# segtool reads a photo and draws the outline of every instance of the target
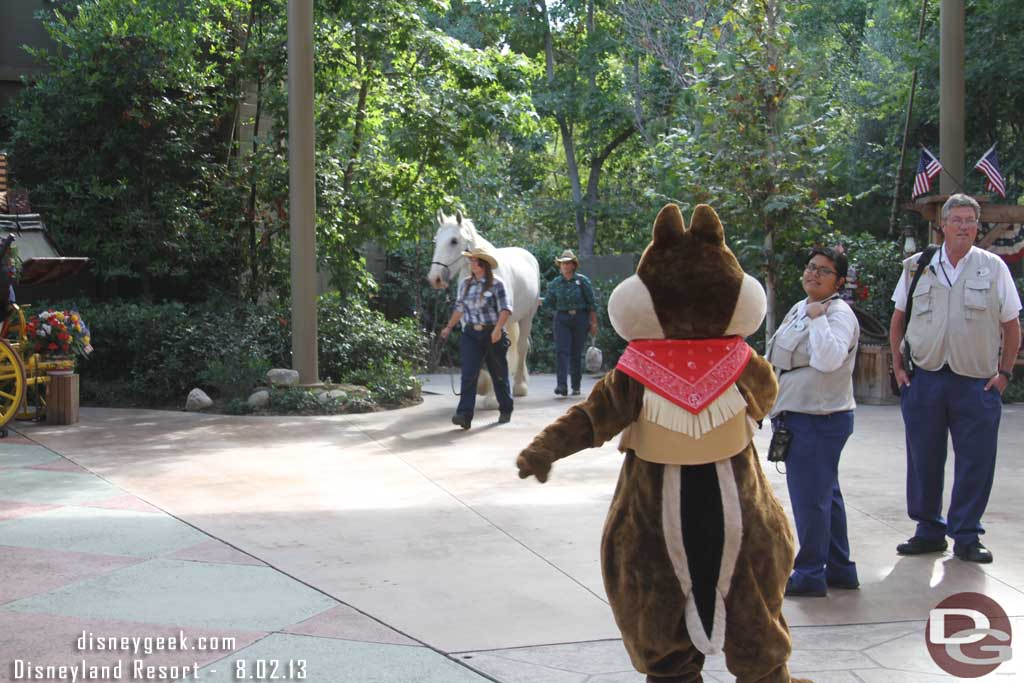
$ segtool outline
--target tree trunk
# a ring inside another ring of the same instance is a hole
[[[764,213],[764,242],[766,309],[765,326],[767,339],[771,337],[776,327],[776,307],[777,273],[774,246],[774,220]],[[767,151],[772,171],[765,196],[766,201],[778,190],[774,179],[778,176],[777,141],[779,104],[782,98],[780,93],[776,92],[776,86],[763,93],[763,109],[767,127]],[[764,4],[766,30],[765,45],[769,64],[766,70],[767,78],[772,78],[771,73],[782,73],[779,53],[775,43],[778,14],[778,5],[776,0],[772,0]]]
[[[586,230],[582,188],[580,180],[578,164],[576,159],[572,128],[564,114],[556,111],[555,116],[561,133],[571,187],[575,218],[576,235],[581,236]],[[546,0],[541,0],[540,5],[543,13],[546,69],[548,86],[554,88],[554,49]]]
[[[596,239],[597,205],[599,197],[600,176],[603,164],[614,150],[630,138],[637,130],[636,126],[631,125],[625,128],[594,157],[591,162],[586,195],[583,207],[585,218],[583,230],[578,229],[577,233],[580,255],[585,256],[593,256]]]
[[[343,190],[347,198],[353,180],[356,161],[361,151],[363,132],[366,116],[366,102],[370,85],[370,76],[363,71],[365,66],[362,55],[357,53],[357,70],[363,73],[363,79],[360,86],[349,162],[344,173]]]

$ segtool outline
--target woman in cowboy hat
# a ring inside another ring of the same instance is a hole
[[[474,413],[477,381],[481,366],[485,363],[492,379],[499,408],[499,423],[509,423],[513,407],[506,354],[510,344],[503,327],[511,314],[511,306],[504,282],[492,273],[498,262],[493,253],[485,248],[475,247],[462,253],[469,261],[471,273],[460,285],[460,293],[448,324],[440,333],[445,340],[455,325],[462,321],[462,333],[460,338],[461,396],[452,423],[466,429],[470,428]]]
[[[582,355],[588,329],[587,322],[589,318],[589,333],[595,336],[597,332],[597,318],[594,293],[589,278],[576,272],[579,262],[572,250],[566,249],[555,261],[561,273],[548,283],[545,304],[555,309],[553,325],[556,351],[556,364],[557,384],[554,393],[563,396],[567,395],[567,376],[571,376],[572,395],[579,395],[582,375]]]

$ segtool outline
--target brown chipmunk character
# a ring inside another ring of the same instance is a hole
[[[793,565],[794,542],[788,521],[760,466],[752,440],[755,423],[765,417],[779,389],[771,366],[743,341],[764,319],[767,299],[759,282],[744,273],[725,242],[722,225],[711,206],[698,205],[687,231],[679,208],[671,203],[661,210],[635,275],[618,285],[608,301],[609,317],[617,333],[630,342],[618,365],[597,383],[588,398],[542,431],[518,457],[519,476],[547,480],[553,462],[585,448],[598,447],[622,431],[619,449],[626,454],[604,529],[601,554],[605,588],[632,664],[652,683],[699,683],[705,655],[724,652],[728,669],[740,683],[790,683],[787,661],[792,647],[782,608],[785,585]]]

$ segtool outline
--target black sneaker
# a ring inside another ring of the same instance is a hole
[[[784,595],[788,597],[827,597],[827,591],[820,589],[815,589],[807,587],[799,588],[793,585],[792,579],[787,583]]]
[[[578,388],[574,388],[571,393],[575,396],[581,394],[581,390]]]
[[[993,555],[980,541],[976,541],[960,549],[954,548],[954,556],[962,560],[985,564],[993,562]]]
[[[455,414],[451,419],[452,423],[460,427],[464,430],[470,429],[471,423],[471,419],[463,415],[459,414]]]
[[[562,387],[556,387],[554,391],[554,394],[562,396],[567,396],[568,392],[566,388]]]
[[[504,424],[510,422],[511,416],[511,412],[499,412],[498,424]]]
[[[943,552],[949,547],[945,539],[928,539],[918,536],[914,536],[904,543],[897,545],[897,553],[901,555],[914,555]]]
[[[826,581],[829,588],[833,588],[845,590],[860,590],[860,583],[856,581],[835,581],[830,579]]]

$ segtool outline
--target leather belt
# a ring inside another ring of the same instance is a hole
[[[560,311],[566,313],[569,315],[576,315],[577,311],[576,309],[568,309],[570,310],[566,310]]]
[[[495,325],[473,324],[472,327],[475,331],[482,331],[486,329],[492,329]]]

